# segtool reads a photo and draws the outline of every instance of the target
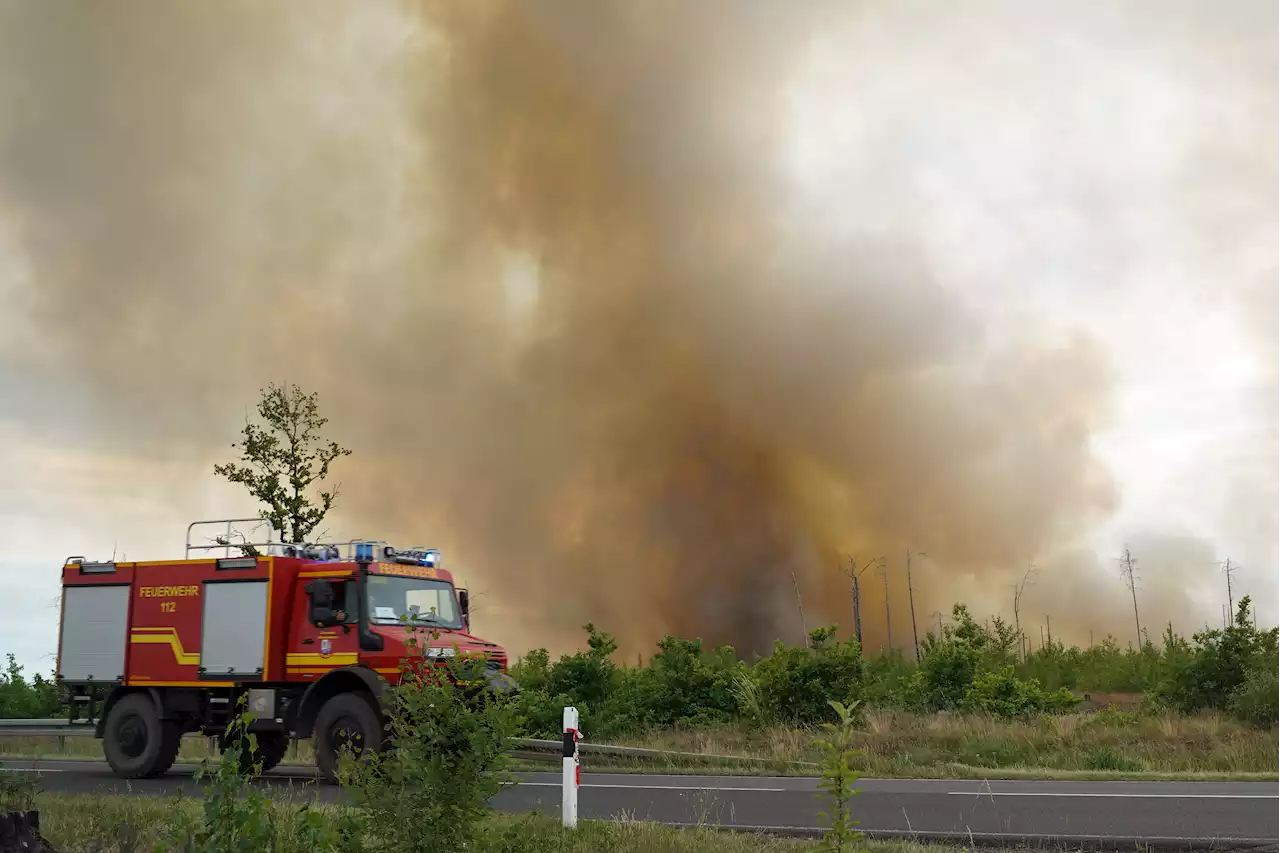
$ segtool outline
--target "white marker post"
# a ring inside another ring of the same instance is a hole
[[[577,824],[578,808],[578,789],[580,785],[580,769],[578,751],[578,741],[582,738],[579,729],[579,713],[575,707],[565,707],[563,714],[562,781],[562,823],[565,828],[575,828]]]

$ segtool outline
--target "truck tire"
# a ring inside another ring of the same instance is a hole
[[[255,775],[255,764],[261,764],[260,772],[264,773],[272,769],[282,761],[287,750],[288,740],[283,732],[267,731],[255,733],[256,750],[250,752],[246,737],[242,743],[239,758],[239,770],[245,775]],[[224,739],[219,739],[220,750],[225,752],[227,747]]]
[[[150,778],[162,775],[168,771],[176,759],[181,742],[182,731],[177,725],[160,719],[155,701],[148,693],[133,693],[123,697],[113,705],[105,722],[103,740],[106,760],[116,774],[124,778]]]
[[[323,780],[328,784],[337,784],[337,769],[344,743],[349,743],[357,753],[381,751],[383,742],[383,722],[371,699],[359,693],[345,692],[332,697],[326,701],[317,714],[312,735],[316,764]]]

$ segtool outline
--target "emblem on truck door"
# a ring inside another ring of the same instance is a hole
[[[328,656],[331,652],[332,644],[330,639],[322,639],[320,645],[320,652],[322,656]]]

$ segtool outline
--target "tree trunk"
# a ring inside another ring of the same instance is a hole
[[[39,813],[35,811],[18,811],[14,812],[0,813],[0,853],[56,853],[53,847],[43,840],[39,832]]]

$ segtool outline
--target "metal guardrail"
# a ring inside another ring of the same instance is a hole
[[[738,762],[760,764],[773,763],[766,759],[743,756],[696,753],[589,743],[584,741],[579,743],[579,750],[582,754],[657,761],[677,759],[710,762]],[[45,719],[41,720],[0,720],[0,737],[57,737],[61,740],[68,737],[93,737],[95,724],[86,721],[70,722],[65,719]],[[511,738],[508,742],[515,751],[559,755],[563,746],[562,741],[522,738]]]

